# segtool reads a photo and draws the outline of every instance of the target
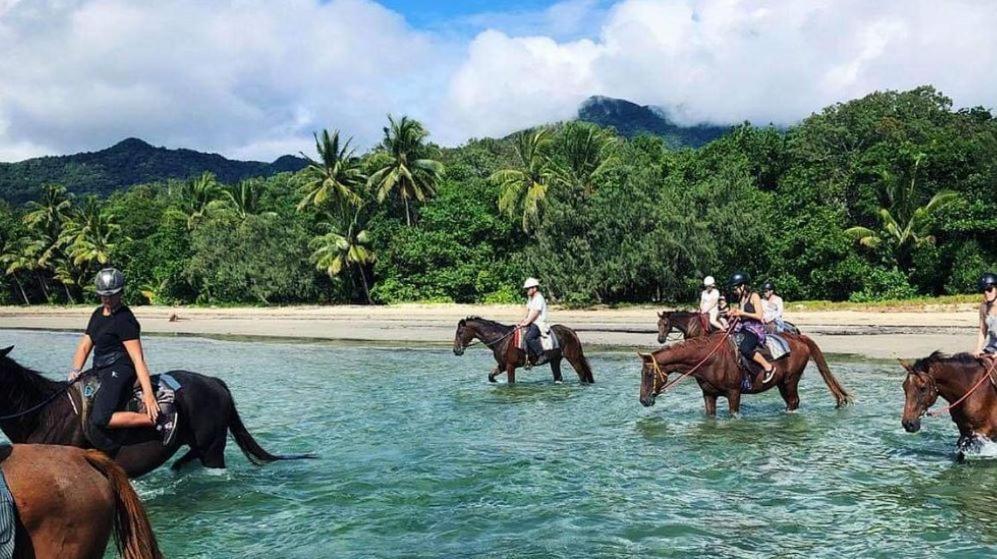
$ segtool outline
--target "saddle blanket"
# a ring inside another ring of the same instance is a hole
[[[770,353],[773,360],[777,360],[789,354],[790,352],[790,348],[788,342],[781,336],[777,334],[766,334],[766,345]]]
[[[16,512],[14,500],[9,488],[2,470],[0,470],[0,559],[11,559],[14,555],[14,549],[16,530]],[[3,448],[5,455],[9,454],[10,447],[5,445]]]
[[[560,347],[559,339],[554,332],[553,328],[549,328],[546,336],[542,331],[540,338],[542,348],[547,352]],[[516,347],[528,353],[529,353],[526,343],[525,329],[517,328],[513,340]]]

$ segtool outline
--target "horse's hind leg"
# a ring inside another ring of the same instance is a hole
[[[491,383],[496,383],[496,376],[502,372],[502,370],[499,366],[495,366],[491,371],[488,376],[488,381]]]
[[[556,357],[551,360],[550,363],[554,381],[557,383],[562,383],[561,364],[562,357]]]
[[[175,472],[179,471],[185,466],[194,460],[199,458],[199,454],[196,449],[192,448],[180,458],[171,465],[171,469]]]
[[[786,408],[787,412],[795,412],[799,407],[800,401],[798,393],[798,387],[799,377],[794,378],[778,385],[778,388],[782,397],[786,403]]]
[[[717,394],[708,394],[704,392],[703,396],[704,398],[705,411],[708,417],[716,417]]]
[[[739,390],[732,390],[728,391],[726,395],[728,400],[729,406],[729,413],[732,418],[740,417],[740,410],[739,410],[741,394]]]
[[[227,440],[227,431],[209,443],[207,447],[203,449],[199,449],[199,457],[203,466],[207,468],[216,468],[223,469],[226,467],[225,463],[224,452]]]

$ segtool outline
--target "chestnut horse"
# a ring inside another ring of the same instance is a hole
[[[126,559],[157,559],[162,557],[145,511],[125,472],[101,451],[64,446],[27,444],[1,447],[0,451],[7,456],[0,465],[14,500],[17,513],[15,540],[15,557],[32,558],[91,559],[102,558],[113,531],[119,554]]]
[[[688,375],[696,379],[703,393],[706,413],[715,417],[717,397],[727,397],[731,417],[739,414],[741,392],[755,394],[777,387],[786,403],[786,411],[795,411],[799,406],[798,384],[809,360],[813,360],[826,384],[840,407],[850,402],[850,396],[831,373],[820,348],[806,335],[783,335],[790,347],[790,354],[776,361],[776,373],[768,383],[761,383],[761,373],[754,376],[751,390],[744,391],[741,386],[743,374],[737,350],[726,332],[718,332],[710,335],[691,339],[668,346],[649,354],[639,354],[642,360],[642,379],[639,401],[646,407],[654,405],[656,397],[669,387],[669,376],[673,373],[682,374],[675,383]]]
[[[947,409],[960,434],[957,444],[957,456],[961,458],[966,451],[978,449],[982,437],[990,441],[997,441],[997,378],[993,378],[997,359],[982,360],[966,353],[961,353],[950,357],[936,351],[929,356],[911,363],[900,361],[907,373],[903,384],[905,403],[901,422],[905,430],[912,433],[921,430],[921,416],[938,414],[927,412],[940,396],[950,404]]]
[[[526,352],[516,346],[513,342],[516,327],[505,325],[479,317],[473,316],[458,321],[453,348],[454,354],[460,357],[476,338],[492,350],[497,365],[488,376],[489,382],[496,382],[496,376],[504,370],[507,374],[507,381],[511,384],[515,382],[515,372],[517,368],[526,364]],[[552,325],[552,329],[560,342],[560,347],[551,351],[549,361],[555,382],[561,382],[561,359],[566,358],[572,366],[582,383],[594,383],[593,373],[583,353],[580,341],[573,330],[561,325]]]

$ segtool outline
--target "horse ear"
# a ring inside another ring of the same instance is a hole
[[[663,318],[665,317],[665,313],[662,311],[657,313],[659,318]]]
[[[0,356],[7,356],[14,348],[13,344],[12,346],[5,347],[7,348],[0,349]]]
[[[909,373],[914,373],[913,367],[910,361],[905,360],[903,359],[897,358],[898,361],[903,368]]]
[[[652,360],[652,356],[650,354],[646,354],[639,352],[637,352],[637,354],[644,362],[648,362]]]

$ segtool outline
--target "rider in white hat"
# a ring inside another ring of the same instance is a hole
[[[539,290],[540,282],[535,278],[531,277],[526,279],[523,286],[527,296],[527,316],[516,325],[521,328],[526,328],[526,342],[532,354],[537,357],[534,365],[546,363],[547,359],[540,340],[541,334],[547,335],[549,331],[546,300]]]
[[[721,330],[727,329],[723,319],[719,315],[719,310],[720,292],[716,287],[715,279],[711,276],[706,276],[703,281],[703,289],[700,300],[700,312],[708,315],[710,325],[714,328]]]

